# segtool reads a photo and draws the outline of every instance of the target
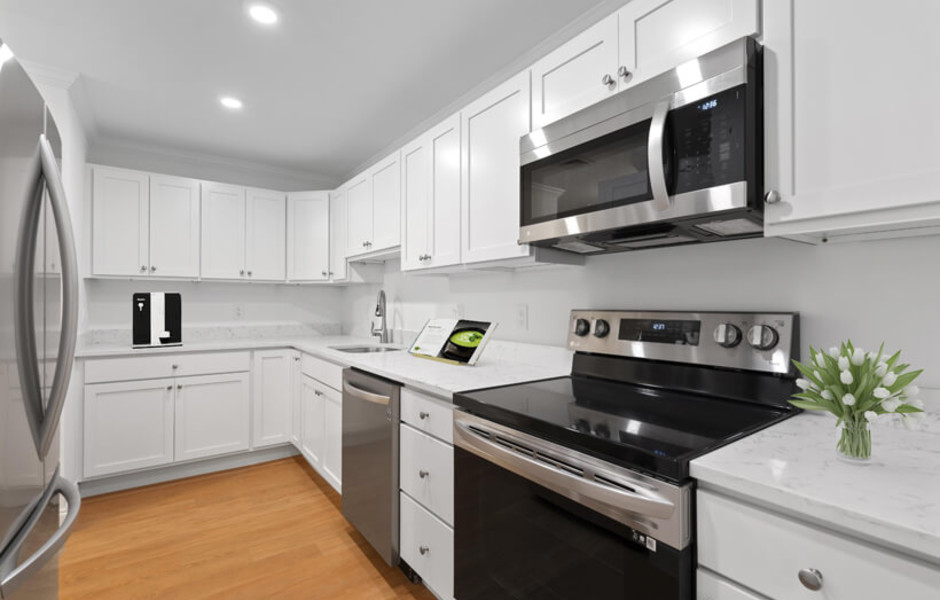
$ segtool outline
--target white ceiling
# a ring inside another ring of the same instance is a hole
[[[338,182],[389,146],[499,72],[515,65],[539,44],[549,45],[575,23],[597,19],[609,0],[278,0],[283,20],[272,29],[260,26],[246,18],[241,0],[0,0],[0,35],[20,58],[80,74],[91,143],[129,142],[310,173]],[[246,107],[239,113],[225,111],[217,101],[222,93],[241,97]]]

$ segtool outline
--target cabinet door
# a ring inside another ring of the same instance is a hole
[[[194,180],[153,174],[150,178],[150,268],[152,276],[161,277],[199,277],[200,211],[199,194],[199,182]]]
[[[431,171],[429,139],[426,135],[402,148],[402,193],[403,207],[401,241],[401,270],[406,271],[424,268],[429,246],[428,242],[430,230],[431,200],[430,188],[431,182]]]
[[[282,350],[258,351],[254,352],[253,377],[253,398],[252,447],[257,448],[289,442],[291,432],[292,414],[292,391],[291,376],[294,369],[290,351]]]
[[[291,430],[290,441],[299,451],[301,449],[302,437],[302,414],[301,410],[302,378],[301,357],[299,352],[293,351],[291,354],[291,378],[290,382],[291,390]]]
[[[245,217],[246,213],[244,188],[205,182],[202,186],[201,253],[201,276],[205,279],[245,279],[246,231]]]
[[[519,209],[520,167],[519,138],[529,131],[530,92],[528,72],[524,72],[507,81],[463,109],[461,121],[463,134],[462,148],[462,258],[464,263],[469,263],[521,257],[529,255],[529,246],[519,244]]]
[[[330,222],[330,202],[328,192],[304,192],[289,195],[288,204],[288,279],[295,281],[325,281],[329,278]]]
[[[177,461],[193,459],[246,450],[250,447],[250,393],[248,372],[218,375],[196,376],[176,379],[175,434],[175,456]]]
[[[389,249],[400,245],[401,241],[401,173],[400,156],[397,152],[373,168],[371,172],[373,199],[373,237],[369,240],[373,244],[369,247],[370,251]]]
[[[149,273],[150,264],[149,253],[149,174],[139,172],[95,166],[93,170],[92,194],[93,246],[93,271],[95,275],[114,276],[138,276]]]
[[[286,196],[283,192],[249,189],[247,194],[246,251],[246,274],[249,279],[263,281],[284,281],[286,276]]]
[[[372,243],[373,227],[372,177],[363,176],[351,183],[347,190],[347,231],[346,256],[352,256],[369,252],[369,244]]]
[[[323,394],[324,402],[324,445],[322,473],[327,480],[337,491],[341,493],[342,463],[342,393],[325,386],[317,386]]]
[[[171,463],[174,459],[174,387],[172,379],[86,385],[84,391],[84,478],[95,477]]]
[[[674,68],[739,38],[760,33],[759,0],[634,0],[619,11],[620,63],[632,74],[621,82],[621,88],[628,87]]]
[[[337,190],[330,193],[330,206],[329,210],[330,218],[330,252],[330,264],[329,273],[332,281],[344,281],[348,278],[346,257],[347,235],[347,200],[345,190]]]
[[[454,531],[435,516],[402,492],[400,498],[400,555],[423,579],[425,584],[432,590],[438,598],[453,599],[454,589]]]
[[[538,128],[610,96],[618,91],[620,82],[624,79],[618,73],[618,18],[614,13],[537,62],[532,68],[532,112],[533,128]]]
[[[427,266],[436,267],[455,265],[461,263],[461,189],[461,130],[460,115],[456,114],[430,131],[428,138],[428,145],[430,161],[430,209],[428,237],[428,257],[425,262]]]
[[[315,380],[304,375],[302,383],[301,400],[302,424],[302,438],[301,451],[311,465],[318,471],[322,470],[325,432],[324,420],[325,402],[323,394]]]

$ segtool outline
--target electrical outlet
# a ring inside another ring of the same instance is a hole
[[[243,316],[243,309],[242,305],[238,304],[234,304],[234,315],[235,319],[241,319]]]
[[[463,319],[465,312],[463,303],[456,303],[453,308],[453,318],[458,319]]]
[[[528,330],[528,308],[527,304],[518,304],[516,307],[516,324],[519,329],[524,330]]]

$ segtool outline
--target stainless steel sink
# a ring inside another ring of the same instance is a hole
[[[341,352],[354,353],[379,353],[395,351],[400,351],[402,348],[372,345],[358,345],[356,346],[331,346],[330,349],[336,350]]]

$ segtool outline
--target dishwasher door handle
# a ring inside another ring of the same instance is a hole
[[[390,396],[372,393],[352,385],[344,380],[343,385],[343,389],[344,393],[348,394],[354,398],[376,404],[387,406],[390,404],[391,400]]]

